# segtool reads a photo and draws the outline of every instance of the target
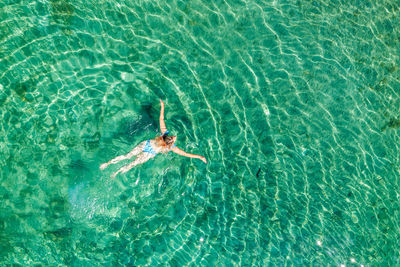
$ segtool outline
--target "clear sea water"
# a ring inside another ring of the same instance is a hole
[[[267,1],[261,0],[193,0],[189,1],[111,0],[1,0],[0,8],[0,266],[341,266],[400,266],[400,183],[399,179],[400,75],[400,2],[396,0]],[[138,143],[158,134],[159,98],[166,102],[166,126],[178,137],[177,144],[182,150],[206,156],[209,164],[170,153],[156,158],[114,179],[109,176],[129,160],[100,172],[99,165],[129,151]]]

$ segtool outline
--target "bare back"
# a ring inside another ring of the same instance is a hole
[[[170,150],[171,149],[167,147],[164,141],[160,140],[159,141],[159,137],[154,138],[156,139],[151,139],[150,142],[151,146],[152,146],[154,151],[157,153],[162,153],[164,154],[169,152]]]

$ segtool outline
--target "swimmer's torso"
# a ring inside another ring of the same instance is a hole
[[[152,139],[151,138],[150,143],[152,147],[154,152],[159,153],[166,153],[171,149],[168,149],[168,148],[164,146],[159,144],[156,139]]]

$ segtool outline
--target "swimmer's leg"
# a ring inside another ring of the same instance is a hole
[[[145,145],[146,141],[143,141],[138,145],[131,151],[128,154],[119,156],[115,158],[108,162],[101,165],[100,168],[102,170],[109,166],[110,164],[114,164],[119,162],[119,161],[132,158],[132,157],[137,155],[142,152],[143,148]]]
[[[134,161],[118,170],[117,172],[113,173],[112,178],[116,178],[114,177],[119,173],[125,173],[127,172],[135,166],[143,163],[154,157],[155,155],[145,152],[141,153],[140,153]]]

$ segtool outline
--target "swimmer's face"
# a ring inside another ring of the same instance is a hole
[[[171,136],[174,138],[172,140],[174,144],[176,142],[177,136]]]
[[[177,137],[175,136],[167,136],[164,140],[167,145],[171,145],[175,142]]]

